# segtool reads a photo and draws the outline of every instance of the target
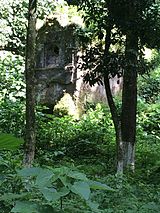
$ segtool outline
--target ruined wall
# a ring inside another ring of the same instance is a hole
[[[76,60],[77,52],[76,41],[74,35],[73,36],[75,25],[71,25],[67,27],[63,27],[59,25],[59,24],[55,19],[51,23],[49,22],[40,29],[38,33],[37,44],[37,50],[36,73],[36,87],[37,101],[43,104],[50,106],[55,104],[63,95],[64,91],[69,93],[73,95],[76,87],[76,82],[75,80],[77,75],[76,70],[77,58]]]
[[[79,46],[77,42],[75,31],[76,25],[72,24],[64,27],[61,26],[58,21],[54,19],[55,20],[50,20],[39,30],[37,40],[37,46],[36,69],[36,90],[37,102],[52,108],[65,94],[70,94],[72,100],[78,112],[83,108],[83,104],[87,102],[106,102],[106,96],[104,86],[95,85],[94,87],[90,87],[88,84],[84,84],[82,76],[84,71],[78,69],[78,58]],[[111,85],[111,89],[114,95],[119,89],[121,84],[121,80],[115,78],[110,81]],[[119,81],[120,85],[116,83]]]

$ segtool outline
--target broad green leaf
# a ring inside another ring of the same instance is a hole
[[[14,150],[19,148],[21,144],[22,145],[24,142],[24,140],[19,138],[17,138],[10,134],[6,134],[2,133],[0,135],[0,150],[3,149],[10,150]]]
[[[51,201],[53,202],[58,200],[60,197],[61,196],[57,193],[56,189],[52,188],[48,188],[47,187],[39,189],[41,193],[42,193],[46,200]]]
[[[69,178],[66,176],[60,176],[59,178],[63,184],[65,186],[69,186],[71,184]]]
[[[34,176],[38,176],[38,173],[39,175],[42,171],[43,173],[43,169],[39,167],[32,167],[30,168],[24,168],[20,170],[16,173],[19,173],[17,174],[23,177]]]
[[[74,193],[79,195],[86,200],[88,200],[90,195],[90,188],[88,184],[89,183],[83,182],[79,181],[81,182],[75,182],[74,185],[71,186],[71,191]]]
[[[100,183],[100,182],[90,180],[86,183],[88,183],[91,189],[100,190],[106,190],[111,191],[115,191],[115,190],[108,186],[108,185]]]
[[[70,193],[70,190],[68,188],[64,187],[62,188],[61,188],[59,192],[57,193],[59,193],[61,197],[65,196]]]
[[[38,208],[39,208],[38,204],[32,202],[26,201],[17,201],[15,207],[12,208],[11,212],[22,213],[39,213]]]
[[[86,202],[89,207],[90,207],[93,212],[95,212],[99,213],[100,212],[99,208],[98,210],[99,204],[96,203],[91,201],[92,200],[89,200]]]
[[[54,174],[52,178],[52,182],[55,182],[59,177],[59,175],[58,174]]]
[[[44,188],[40,189],[40,191],[44,196],[46,200],[54,202],[58,200],[62,197],[67,195],[68,193],[69,195],[70,190],[65,187],[63,187],[59,192],[55,191],[57,190],[53,188]]]
[[[53,171],[47,169],[43,169],[38,175],[36,179],[36,185],[39,185],[37,186],[42,187],[52,182],[50,181],[51,179],[54,175]]]
[[[69,174],[67,173],[71,170],[67,167],[61,166],[63,167],[53,169],[53,172],[58,175],[64,175]]]
[[[84,180],[84,181],[88,180],[85,174],[75,171],[71,171],[66,175],[72,178],[80,180]]]

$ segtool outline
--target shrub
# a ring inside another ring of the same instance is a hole
[[[72,168],[64,167],[55,168],[51,167],[36,167],[19,169],[17,172],[14,167],[13,169],[10,168],[11,164],[1,158],[0,166],[5,166],[5,168],[2,167],[1,174],[1,190],[2,188],[0,199],[0,206],[3,212],[9,212],[11,211],[8,210],[12,208],[11,212],[28,213],[33,212],[48,212],[63,212],[62,210],[64,207],[64,212],[69,212],[65,206],[62,200],[69,202],[72,198],[75,202],[83,200],[82,204],[87,211],[90,208],[92,212],[99,212],[97,204],[91,200],[93,190],[101,190],[114,191],[112,188],[105,184],[95,181],[89,180],[84,173],[79,172]],[[74,198],[78,196],[78,200]],[[9,186],[6,189],[5,186]],[[8,170],[5,169],[8,167]],[[13,182],[16,181],[16,183]]]

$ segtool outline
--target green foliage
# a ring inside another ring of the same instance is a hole
[[[24,0],[11,0],[7,1],[2,1],[1,3],[1,7],[0,11],[1,19],[0,26],[2,30],[2,32],[0,36],[0,45],[3,49],[8,50],[19,55],[23,55],[24,57],[25,48],[27,19],[28,15],[28,4],[29,3]],[[56,2],[51,0],[43,1],[44,0],[39,0],[38,3],[38,18],[42,20],[46,18],[55,8],[55,6]]]
[[[29,213],[30,211],[37,212],[44,212],[44,210],[48,212],[59,211],[63,208],[65,213],[65,205],[63,205],[63,199],[65,203],[66,200],[75,199],[78,195],[80,200],[83,200],[83,205],[87,208],[91,208],[94,213],[98,211],[96,204],[91,201],[92,191],[96,190],[109,191],[115,191],[107,185],[96,181],[92,181],[87,178],[85,174],[67,167],[53,168],[54,167],[39,168],[41,167],[24,168],[20,170],[16,171],[10,168],[10,164],[6,161],[1,158],[0,165],[3,166],[2,169],[1,182],[0,182],[2,189],[5,184],[13,186],[8,188],[1,193],[0,200],[0,206],[6,209],[14,205],[11,212],[23,212]],[[14,190],[13,185],[13,181],[17,180],[16,186],[16,190]],[[7,167],[8,171],[4,168]]]
[[[23,136],[24,126],[24,108],[25,92],[24,71],[24,60],[22,57],[14,55],[10,53],[3,52],[0,61],[0,81],[4,83],[0,85],[0,131],[8,133],[11,133],[19,137]]]
[[[160,138],[160,128],[159,123],[160,107],[159,103],[151,104],[146,104],[141,98],[138,102],[138,108],[137,129],[137,144],[136,153],[137,165],[140,177],[142,175],[144,175],[143,179],[149,182],[150,182],[150,178],[152,177],[152,181],[156,183],[160,181],[159,171],[160,165],[159,167],[160,157],[160,142],[159,144]]]
[[[82,58],[81,68],[86,70],[90,70],[86,73],[84,80],[92,86],[97,82],[101,85],[103,77],[106,74],[110,79],[111,75],[113,78],[115,75],[122,76],[124,70],[126,69],[127,63],[124,50],[125,48],[125,35],[130,31],[135,34],[140,41],[138,55],[139,55],[138,60],[136,67],[138,73],[144,73],[148,72],[149,66],[148,62],[145,60],[143,52],[143,47],[146,46],[150,48],[159,48],[160,44],[159,34],[160,30],[160,19],[159,15],[160,11],[160,1],[146,0],[139,1],[137,0],[132,1],[120,0],[101,1],[89,0],[82,0],[79,4],[79,9],[85,11],[83,17],[86,25],[86,29],[80,30],[79,35],[80,38],[84,44],[87,43],[87,45],[83,45],[85,50],[85,52]],[[106,47],[110,49],[108,51]]]
[[[150,72],[147,76],[145,75],[141,77],[140,76],[139,83],[139,96],[144,99],[147,103],[151,104],[152,103],[157,103],[155,102],[159,101],[160,85],[160,69],[159,67],[153,71]]]
[[[118,213],[123,212],[141,213],[158,212],[160,211],[160,200],[159,202],[160,189],[159,182],[155,185],[151,184],[151,179],[149,184],[146,184],[146,182],[135,174],[128,178],[126,176],[110,175],[103,177],[98,177],[98,181],[94,181],[87,178],[87,176],[83,173],[71,168],[63,166],[55,168],[51,167],[39,167],[25,168],[16,170],[14,166],[18,166],[16,159],[7,161],[8,153],[5,157],[0,159],[0,168],[1,172],[0,179],[0,193],[1,191],[0,202],[1,212],[5,213],[9,212],[30,213],[31,211],[40,213],[61,212],[69,213],[71,212],[86,213],[97,212],[99,213],[114,212]],[[105,184],[107,182],[109,186]]]
[[[151,104],[145,104],[143,101],[139,100],[139,106],[138,104],[139,109],[138,118],[138,128],[142,128],[141,129],[142,132],[146,132],[147,135],[153,135],[158,138],[160,135],[159,117],[160,113],[160,105],[159,103]]]
[[[3,84],[0,84],[0,101],[8,99],[11,101],[15,102],[17,98],[18,99],[22,101],[23,101],[25,97],[25,91],[24,72],[24,59],[20,56],[5,52],[1,52],[2,56],[0,59],[0,71],[1,69],[0,76],[0,82],[3,82]]]
[[[75,159],[81,158],[83,156],[90,157],[96,155],[101,155],[101,147],[106,147],[109,143],[113,147],[112,143],[114,138],[113,133],[114,131],[113,124],[110,119],[110,115],[108,109],[106,109],[99,104],[95,107],[95,110],[91,109],[79,120],[75,120],[71,117],[65,116],[60,118],[52,115],[48,116],[48,117],[42,114],[39,115],[39,128],[38,126],[39,131],[37,137],[38,143],[38,147],[44,150],[53,150],[53,152],[60,151],[61,154],[69,156]]]
[[[97,106],[89,109],[86,114],[84,114],[80,120],[75,120],[71,117],[66,116],[62,117],[56,117],[52,115],[46,115],[40,112],[37,115],[37,143],[36,160],[42,165],[46,163],[51,166],[55,160],[56,163],[60,162],[67,161],[67,158],[72,159],[74,163],[81,165],[82,158],[88,166],[87,170],[90,174],[104,176],[109,173],[114,171],[115,165],[115,158],[116,154],[113,123],[112,123],[108,109],[98,104]],[[156,180],[157,175],[156,174],[159,168],[159,159],[160,153],[159,140],[160,136],[159,131],[159,104],[148,105],[141,100],[138,105],[137,143],[137,169],[142,176],[149,181],[149,177],[154,174]],[[24,121],[23,106],[18,102],[14,103],[9,101],[1,104],[0,125],[2,133],[3,132],[11,133],[21,138],[24,134]],[[82,168],[86,169],[82,164]]]
[[[28,5],[25,1],[21,0],[20,1],[18,0],[12,1],[14,0],[8,0],[10,1],[5,1],[1,2],[1,7],[0,11],[1,17],[1,27],[2,31],[0,39],[0,46],[4,48],[17,54],[24,54],[25,38],[26,34],[26,30],[27,18],[26,20],[27,13],[27,9]]]
[[[0,199],[0,209],[2,213],[9,213],[12,207],[13,202],[12,201],[12,195],[13,193],[17,194],[21,189],[22,188],[21,181],[17,175],[16,174],[16,169],[19,168],[20,168],[21,160],[22,160],[21,155],[19,152],[12,151],[2,151],[1,149],[0,156],[0,197],[6,193],[10,193],[9,194],[5,199],[6,200]]]
[[[71,138],[67,144],[66,149],[67,147],[67,152],[71,157],[76,158],[83,156],[89,157],[102,154],[101,151],[102,147],[105,147],[105,145],[112,146],[113,139],[112,134],[114,131],[113,124],[111,120],[110,119],[110,115],[107,109],[103,108],[100,104],[98,104],[95,109],[96,110],[90,109],[88,110],[87,114],[83,116],[83,118],[77,123],[76,128],[75,136]],[[108,113],[108,116],[105,115]],[[110,127],[110,129],[107,128]]]
[[[96,194],[98,202],[100,203],[100,209],[102,209],[102,212],[107,213],[114,213],[114,212],[118,213],[122,212],[133,213],[159,212],[160,210],[160,204],[159,197],[160,189],[158,184],[156,188],[156,186],[143,184],[139,178],[138,182],[135,182],[134,179],[130,179],[125,176],[114,176],[109,175],[104,180],[108,182],[116,187],[116,191],[112,193],[105,193],[105,192]]]
[[[159,17],[160,9],[160,1],[155,1],[151,0],[149,1],[143,0],[145,1],[147,6],[144,11],[142,17],[142,19],[141,24],[138,24],[139,28],[140,37],[141,39],[141,43],[152,49],[154,48],[159,49],[160,41],[159,37],[160,29],[160,15]],[[142,28],[140,27],[143,27],[143,30],[141,30]]]
[[[4,149],[7,150],[11,150],[18,149],[20,146],[21,145],[24,143],[23,139],[20,139],[13,136],[9,134],[0,133],[0,150]]]
[[[38,212],[72,212],[87,213],[94,212],[93,208],[99,207],[98,212],[145,212],[159,212],[159,183],[160,179],[159,174],[160,163],[159,158],[160,154],[159,137],[158,129],[155,131],[158,126],[158,105],[154,104],[149,107],[146,103],[141,101],[139,105],[136,158],[137,156],[136,173],[129,179],[107,175],[113,172],[115,154],[114,133],[113,127],[108,110],[100,105],[90,108],[84,116],[78,121],[69,116],[61,117],[56,117],[52,115],[46,115],[38,112],[38,140],[36,158],[36,162],[41,165],[51,165],[44,167],[36,167],[29,169],[18,170],[18,175],[15,168],[20,167],[20,157],[15,153],[4,153],[4,159],[1,157],[0,174],[0,189],[1,194],[0,203],[0,207],[3,213],[11,212],[19,212],[23,209],[27,211],[33,209]],[[92,181],[87,178],[85,174],[65,166],[61,166],[61,164],[73,165],[77,165],[93,178],[94,176],[97,181]],[[116,191],[110,191],[107,185],[102,185],[107,182],[111,188],[116,188]],[[58,164],[59,161],[60,168],[53,168],[54,164]],[[75,160],[69,160],[69,156]]]
[[[0,103],[0,131],[5,133],[9,133],[14,135],[18,137],[23,137],[24,135],[24,130],[25,126],[24,121],[24,114],[25,108],[24,103],[19,100],[19,101],[14,102],[6,99],[5,101]]]

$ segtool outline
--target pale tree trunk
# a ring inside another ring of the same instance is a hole
[[[36,35],[36,9],[37,1],[35,0],[29,0],[28,22],[27,34],[26,49],[26,62],[25,66],[26,84],[26,129],[25,138],[24,157],[23,162],[25,166],[29,167],[31,166],[34,159],[35,151],[36,136],[35,131],[35,55]]]
[[[116,132],[116,136],[117,152],[117,173],[123,173],[124,167],[124,163],[123,159],[124,153],[123,144],[122,137],[121,126],[121,122],[119,122]]]
[[[126,49],[125,53],[126,57],[126,68],[124,72],[123,78],[123,82],[122,103],[122,111],[121,122],[122,136],[124,155],[124,167],[127,167],[134,171],[135,165],[135,152],[136,130],[136,119],[137,97],[137,67],[138,45],[138,37],[137,37],[135,32],[131,30],[126,34]]]

